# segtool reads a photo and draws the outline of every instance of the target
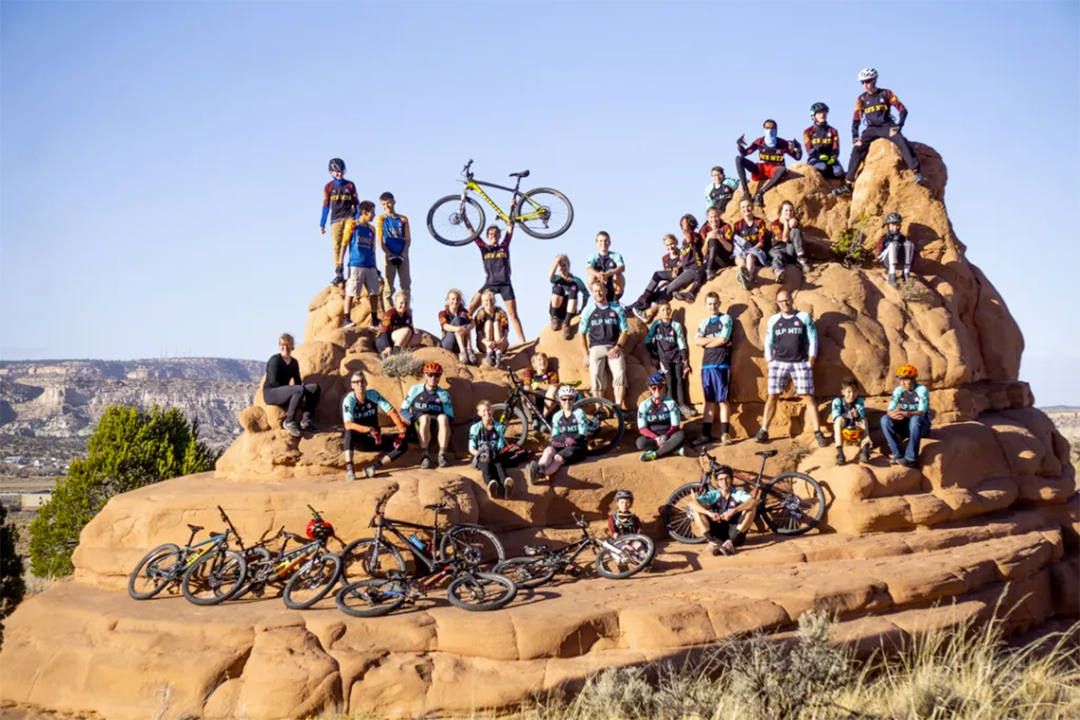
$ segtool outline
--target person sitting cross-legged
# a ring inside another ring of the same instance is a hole
[[[443,370],[438,362],[427,362],[423,368],[424,382],[413,386],[406,395],[401,408],[401,416],[407,422],[414,423],[422,454],[421,469],[430,469],[431,461],[428,452],[433,429],[438,433],[438,466],[442,468],[448,465],[447,453],[451,431],[450,423],[454,416],[451,397],[448,391],[438,386]]]
[[[639,434],[636,444],[638,449],[644,451],[639,459],[644,462],[651,462],[674,452],[683,453],[682,446],[685,440],[685,432],[682,428],[680,411],[674,400],[665,397],[666,381],[664,375],[657,373],[648,378],[649,396],[639,405],[637,414]]]
[[[845,443],[860,443],[859,462],[869,463],[872,445],[865,410],[864,399],[858,396],[858,384],[854,377],[847,377],[841,383],[841,395],[833,399],[829,418],[834,427],[834,442],[837,449],[836,465],[843,465],[846,461],[843,448]]]
[[[587,457],[588,419],[583,409],[573,407],[579,395],[571,385],[561,385],[557,394],[560,407],[552,416],[551,423],[553,430],[551,443],[545,448],[538,460],[534,460],[526,466],[526,476],[529,483],[533,484],[539,481],[552,479],[563,467],[579,462]]]
[[[929,419],[929,393],[925,386],[917,383],[918,371],[913,365],[903,365],[895,372],[900,384],[894,391],[886,413],[881,419],[881,427],[889,447],[891,463],[914,469],[919,469],[919,455],[921,440],[929,434],[931,427]],[[901,456],[900,442],[907,440],[905,451]]]
[[[380,468],[396,460],[407,450],[406,435],[407,426],[396,409],[378,391],[368,388],[366,374],[361,371],[355,371],[350,378],[351,392],[346,395],[342,403],[342,414],[344,425],[344,448],[346,463],[346,481],[356,481],[353,461],[355,449],[382,453],[375,462],[366,466],[363,471],[366,477],[372,478]],[[397,435],[384,435],[380,429],[378,415],[380,410],[393,422],[397,429]]]
[[[513,496],[514,480],[506,474],[504,464],[504,452],[508,446],[505,437],[506,425],[495,421],[490,400],[481,400],[476,407],[480,420],[471,426],[469,434],[469,452],[473,459],[473,466],[480,470],[490,496],[494,499],[499,493],[508,498]]]
[[[746,534],[755,520],[757,504],[753,497],[747,492],[732,486],[734,474],[730,467],[722,466],[715,471],[716,487],[689,499],[688,505],[695,530],[706,538],[712,555],[731,555],[745,542]]]

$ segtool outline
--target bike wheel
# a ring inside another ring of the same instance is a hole
[[[574,409],[581,408],[587,415],[590,433],[587,442],[589,456],[597,456],[606,453],[618,444],[624,432],[624,418],[612,402],[602,398],[583,398],[574,404]]]
[[[477,525],[458,525],[451,528],[440,540],[439,559],[443,562],[450,562],[457,559],[463,560],[474,567],[491,567],[505,559],[505,552],[498,538],[491,532]]]
[[[343,584],[351,584],[367,578],[385,577],[389,570],[406,571],[406,563],[398,549],[394,546],[382,540],[377,542],[372,539],[360,539],[348,544],[341,553],[341,576]]]
[[[627,534],[606,542],[617,547],[617,551],[604,546],[598,554],[595,563],[598,574],[608,579],[622,579],[627,578],[639,572],[651,563],[655,555],[655,546],[650,537],[638,534]]]
[[[447,588],[448,600],[455,606],[468,611],[487,611],[501,608],[509,604],[516,597],[517,587],[508,577],[490,573],[466,573],[453,580]]]
[[[238,599],[250,593],[255,587],[255,578],[261,568],[265,567],[271,560],[271,553],[267,548],[260,546],[250,548],[244,552],[244,558],[247,565],[247,570],[245,574],[245,581],[240,589],[235,593],[231,599]]]
[[[174,580],[177,563],[181,560],[182,553],[178,546],[170,543],[162,545],[152,550],[141,559],[129,577],[128,590],[131,597],[137,600],[145,600],[154,597]]]
[[[383,578],[372,578],[347,585],[338,592],[335,598],[335,603],[339,610],[354,617],[374,617],[386,615],[404,604],[407,598],[407,587],[403,581]]]
[[[340,577],[342,562],[340,557],[331,553],[324,553],[307,563],[290,577],[284,588],[283,597],[284,604],[291,609],[305,609],[317,603],[327,595]]]
[[[506,425],[505,436],[507,444],[514,443],[524,446],[530,431],[529,419],[523,410],[518,407],[510,407],[504,403],[492,404],[492,410],[495,421]]]
[[[427,218],[428,230],[438,242],[452,247],[464,246],[474,241],[483,232],[486,220],[483,208],[477,201],[470,197],[465,197],[463,206],[461,195],[451,195],[438,200],[430,209]],[[469,224],[474,229],[469,231]]]
[[[194,604],[203,606],[214,605],[229,599],[238,592],[243,585],[246,578],[246,562],[242,556],[234,551],[211,552],[203,556],[186,570],[182,582],[182,590],[185,597]]]
[[[567,197],[559,191],[549,188],[537,188],[521,195],[514,211],[514,221],[519,224],[526,233],[538,239],[552,239],[565,233],[572,223],[574,215],[573,207]]]
[[[497,564],[493,569],[493,573],[507,577],[519,588],[534,588],[549,582],[556,575],[556,568],[547,562],[546,558],[540,557],[519,557],[506,560]]]
[[[672,539],[686,544],[699,544],[705,542],[705,538],[697,534],[692,521],[693,516],[689,508],[688,500],[697,496],[701,483],[696,482],[686,484],[676,489],[669,498],[663,509],[662,515],[665,528]]]
[[[761,510],[765,522],[774,532],[784,535],[798,535],[803,534],[816,527],[822,519],[825,509],[825,497],[822,488],[813,478],[806,474],[795,472],[787,472],[776,476],[764,486],[764,501]]]

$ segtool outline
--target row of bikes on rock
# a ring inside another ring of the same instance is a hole
[[[288,608],[305,609],[315,605],[337,587],[336,606],[354,617],[379,617],[420,599],[445,583],[449,603],[469,611],[497,610],[513,602],[520,588],[537,588],[561,574],[577,577],[589,568],[581,559],[593,554],[595,574],[608,579],[628,579],[650,566],[657,552],[652,538],[642,534],[627,534],[614,538],[596,538],[584,516],[572,515],[583,536],[577,541],[555,550],[546,545],[525,545],[522,557],[508,558],[498,536],[480,525],[461,523],[440,528],[440,516],[451,511],[446,500],[424,507],[433,514],[430,527],[385,516],[386,503],[400,488],[393,482],[377,500],[370,526],[375,535],[344,543],[319,511],[308,505],[312,518],[302,536],[281,529],[274,535],[247,546],[224,510],[217,506],[225,529],[198,543],[194,538],[204,527],[188,524],[191,535],[185,545],[165,544],[151,550],[134,568],[127,583],[130,597],[145,601],[177,587],[192,604],[204,606],[279,593]],[[758,451],[763,463],[756,476],[736,471],[736,478],[757,500],[758,528],[789,536],[802,534],[818,526],[826,509],[822,487],[809,475],[790,471],[768,479],[764,474],[765,464],[777,451]],[[701,479],[675,489],[661,513],[670,538],[692,544],[704,542],[693,524],[688,500],[712,488],[719,466],[714,456],[703,454]],[[343,546],[340,554],[329,551],[331,540]]]

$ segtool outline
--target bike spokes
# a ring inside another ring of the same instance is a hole
[[[548,188],[538,188],[522,195],[519,200],[515,209],[515,222],[519,223],[527,233],[539,239],[550,239],[563,234],[571,224],[573,217],[573,209],[568,199],[561,192]]]
[[[796,474],[786,474],[776,478],[769,486],[765,494],[764,509],[767,519],[777,532],[783,534],[796,534],[805,532],[816,525],[824,510],[819,488],[811,481]]]

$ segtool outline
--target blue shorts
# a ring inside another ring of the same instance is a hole
[[[701,369],[702,385],[705,402],[728,402],[730,368],[724,367],[722,368],[705,368]]]

